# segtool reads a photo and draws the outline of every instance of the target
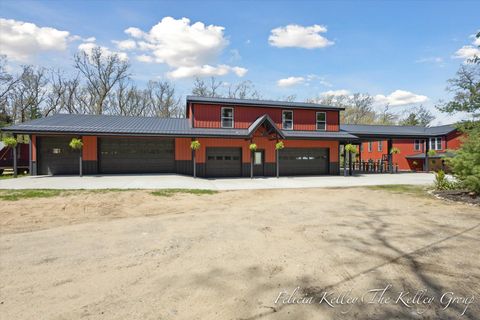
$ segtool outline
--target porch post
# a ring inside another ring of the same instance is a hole
[[[343,152],[344,165],[343,163],[344,170],[344,175],[346,178],[347,174],[347,156],[345,147],[345,143],[343,146],[344,147]]]
[[[13,156],[13,170],[14,178],[17,178],[18,165],[17,164],[17,151],[18,141],[14,148],[12,148]],[[14,134],[14,137],[16,141],[17,139],[17,134]]]
[[[392,145],[392,139],[388,139],[387,142],[388,161],[389,168],[389,172],[392,173],[393,173],[393,157],[391,153]]]
[[[359,171],[362,171],[362,143],[360,143],[359,146]]]
[[[352,176],[353,174],[353,169],[352,156],[352,152],[348,152],[349,158],[349,175]]]
[[[276,153],[276,177],[279,178],[279,151],[277,148]]]
[[[32,175],[33,171],[33,167],[32,154],[33,150],[32,139],[32,135],[28,135],[29,139],[29,174]]]
[[[428,154],[430,150],[430,141],[431,140],[427,139],[425,141],[425,159],[424,170],[427,172],[429,172],[429,154]]]
[[[253,167],[254,153],[251,149],[250,151],[250,155],[251,153],[250,159],[251,157],[250,161],[251,159],[250,164],[250,176],[252,180],[253,178]]]

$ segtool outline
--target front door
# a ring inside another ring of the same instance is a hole
[[[253,172],[254,176],[264,176],[265,174],[265,166],[264,162],[265,158],[265,151],[263,150],[256,150],[253,154]]]

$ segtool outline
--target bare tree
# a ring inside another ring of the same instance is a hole
[[[260,99],[260,96],[261,97],[259,93],[255,88],[252,82],[248,80],[247,81],[243,81],[237,84],[230,85],[228,89],[228,98],[241,99]]]
[[[429,111],[424,107],[421,105],[418,107],[413,108],[398,122],[402,125],[419,126],[428,126],[429,123],[435,118],[430,111]]]
[[[175,88],[170,82],[166,81],[150,81],[147,86],[147,90],[151,106],[150,110],[149,115],[154,116],[165,118],[170,117],[179,117],[183,115],[185,111],[183,109],[180,99],[176,97]]]
[[[376,121],[377,124],[388,125],[393,125],[397,123],[398,117],[398,116],[388,110],[390,109],[389,105],[386,105],[381,112],[377,114]]]
[[[38,118],[42,116],[42,105],[46,97],[47,89],[49,82],[45,68],[35,68],[32,66],[26,66],[22,66],[22,71],[19,82],[14,88],[9,95],[12,117],[14,122],[25,122],[25,121]]]
[[[93,114],[103,114],[107,97],[117,83],[129,77],[129,69],[130,65],[127,61],[123,61],[117,54],[105,54],[100,47],[94,47],[89,55],[85,52],[78,53],[74,55],[75,67],[84,76],[87,83],[87,90],[92,96],[88,103],[93,103]],[[83,99],[83,103],[88,102]]]
[[[217,81],[215,77],[211,77],[209,82],[206,81],[197,77],[195,79],[192,91],[192,94],[197,96],[206,97],[222,97],[222,94],[218,90],[222,87],[223,83],[222,81]]]

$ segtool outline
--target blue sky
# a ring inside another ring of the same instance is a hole
[[[472,36],[480,27],[480,2],[444,1],[366,1],[337,1],[327,2],[305,1],[86,1],[4,1],[0,2],[0,18],[4,18],[0,38],[0,53],[6,53],[12,68],[21,63],[29,63],[72,70],[72,53],[99,45],[112,52],[122,52],[132,64],[132,78],[141,83],[151,79],[167,79],[173,81],[182,95],[189,94],[194,75],[205,76],[216,75],[218,79],[230,83],[251,80],[264,98],[275,99],[295,94],[298,100],[319,96],[327,92],[365,92],[376,96],[378,107],[388,102],[397,113],[422,103],[437,114],[437,123],[451,122],[452,118],[439,114],[433,107],[439,100],[448,98],[445,88],[447,79],[451,78],[468,55],[477,50]],[[15,33],[23,22],[33,23],[37,29],[19,40]],[[60,33],[44,28],[51,28],[69,33]]]

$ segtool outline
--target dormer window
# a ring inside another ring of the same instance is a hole
[[[233,108],[229,107],[222,107],[221,110],[221,127],[224,128],[233,128],[234,126],[234,115]]]
[[[293,130],[293,111],[285,110],[283,111],[282,112],[282,129],[287,130]]]
[[[316,112],[316,130],[323,131],[327,130],[326,129],[326,112]]]

